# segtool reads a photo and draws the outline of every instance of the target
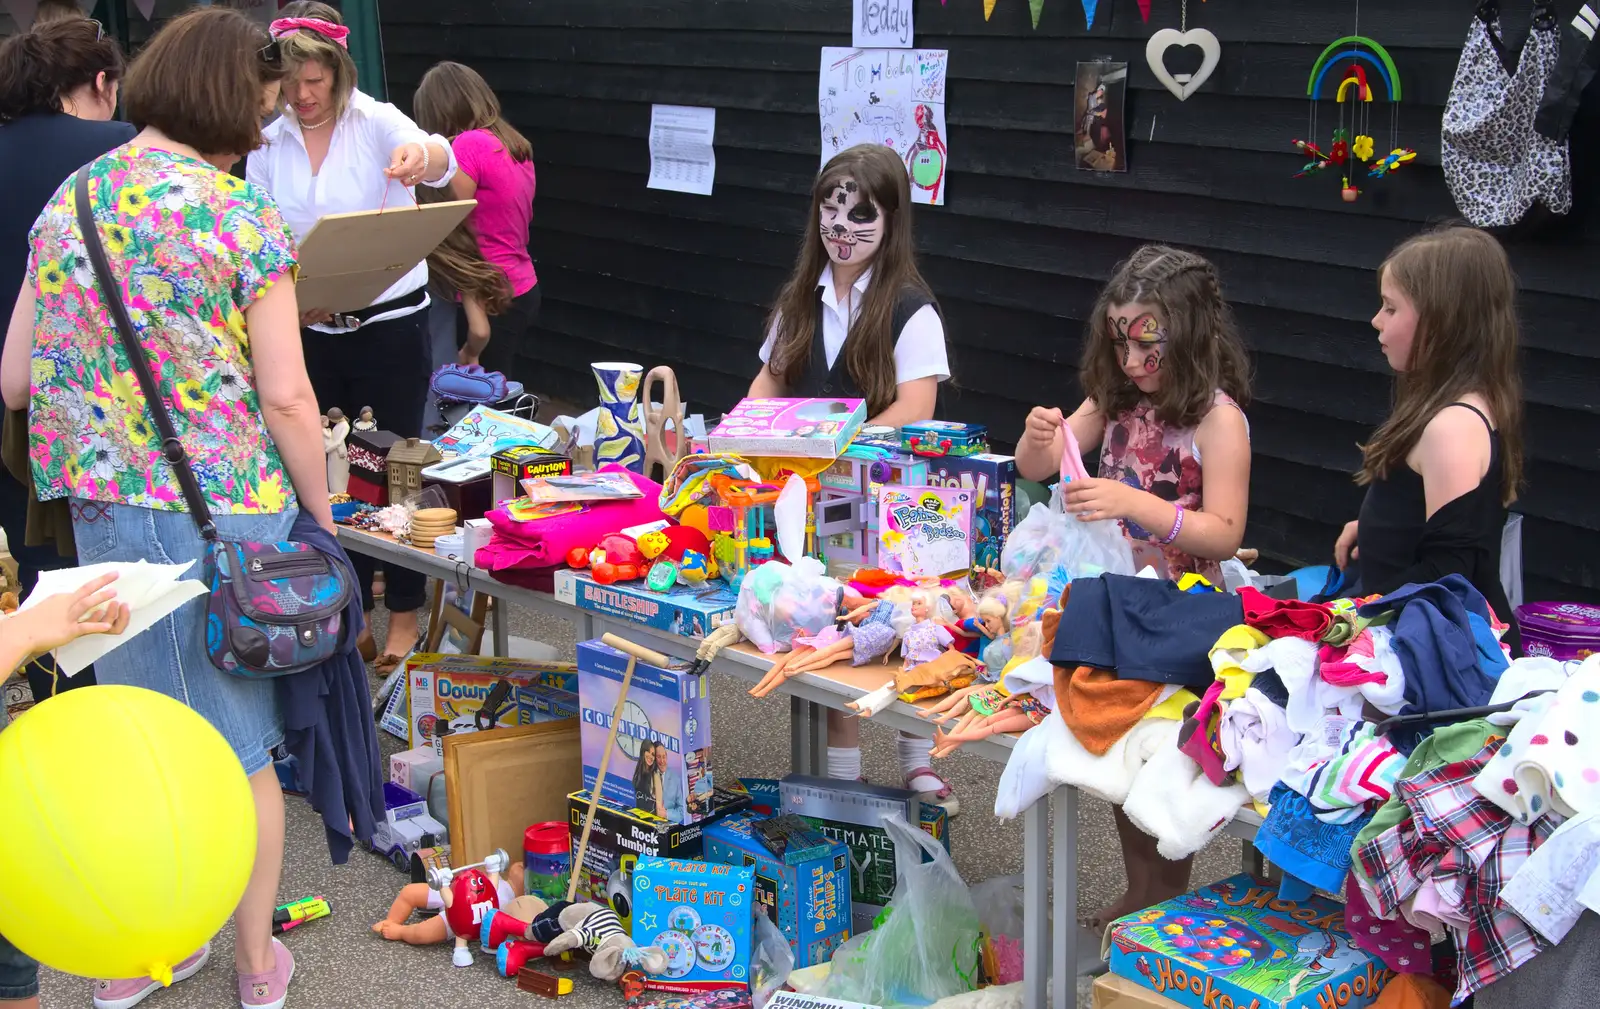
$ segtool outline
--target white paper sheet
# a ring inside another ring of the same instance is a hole
[[[19,609],[27,610],[50,595],[75,591],[85,584],[107,573],[116,572],[119,576],[109,587],[115,594],[116,601],[130,606],[130,624],[121,635],[95,634],[81,637],[55,650],[56,662],[64,676],[73,676],[102,656],[130,640],[185,603],[207,593],[209,587],[199,580],[179,580],[196,563],[160,564],[137,562],[108,562],[81,567],[42,572],[35,589]]]
[[[647,187],[701,195],[711,195],[715,174],[714,138],[716,109],[710,108],[663,105],[653,105],[650,134],[651,170]]]
[[[862,143],[886,146],[895,151],[906,165],[914,203],[943,205],[947,159],[945,111],[948,50],[822,48],[818,89],[822,166],[841,151]]]
[[[912,48],[914,29],[913,0],[853,0],[853,46],[857,48]]]

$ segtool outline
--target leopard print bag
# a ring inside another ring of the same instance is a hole
[[[1568,143],[1554,141],[1536,132],[1534,122],[1547,84],[1556,65],[1560,49],[1556,15],[1548,0],[1538,0],[1531,31],[1513,70],[1501,33],[1497,0],[1483,0],[1474,17],[1445,108],[1442,129],[1442,169],[1458,209],[1472,224],[1486,228],[1510,227],[1522,221],[1536,203],[1556,216],[1568,213],[1573,203]]]

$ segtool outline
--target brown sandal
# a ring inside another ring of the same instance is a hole
[[[374,666],[374,672],[381,677],[386,677],[399,667],[404,660],[404,656],[391,653],[386,653],[378,658]]]

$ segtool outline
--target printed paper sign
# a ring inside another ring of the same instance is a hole
[[[882,48],[910,48],[913,44],[913,12],[914,0],[853,0],[853,45],[859,49]]]
[[[847,148],[866,143],[888,146],[906,163],[914,203],[941,205],[948,154],[945,142],[945,102],[948,50],[822,48],[819,91],[822,165]]]
[[[711,195],[715,173],[714,133],[716,109],[653,104],[650,134],[651,170],[647,187],[703,195]]]

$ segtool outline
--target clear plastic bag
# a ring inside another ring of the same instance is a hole
[[[972,887],[972,896],[992,952],[994,976],[989,979],[992,983],[1009,984],[1022,979],[1022,944],[1024,913],[1023,898],[1023,878],[1020,874],[992,878]]]
[[[826,575],[822,563],[812,558],[805,557],[791,566],[775,560],[764,563],[751,570],[742,581],[734,615],[737,626],[749,641],[766,654],[789,649],[794,633],[816,634],[834,624],[842,591],[841,583]]]
[[[1064,442],[1060,482],[1054,487],[1049,504],[1035,504],[1007,540],[1000,567],[1006,579],[1028,582],[1040,576],[1047,579],[1046,593],[1054,600],[1072,579],[1109,573],[1131,575],[1135,573],[1133,553],[1119,522],[1109,519],[1084,523],[1064,511],[1065,488],[1073,479],[1087,479],[1077,441],[1070,428],[1063,422]]]
[[[794,967],[794,956],[788,940],[763,912],[758,911],[754,916],[754,951],[751,964],[752,1002],[754,1009],[764,1009],[774,994],[785,985]]]
[[[821,995],[886,1007],[923,1006],[946,997],[974,990],[980,977],[980,922],[973,898],[943,846],[896,814],[881,822],[896,847],[897,882],[895,894],[872,931],[849,940],[833,955],[830,976]]]

